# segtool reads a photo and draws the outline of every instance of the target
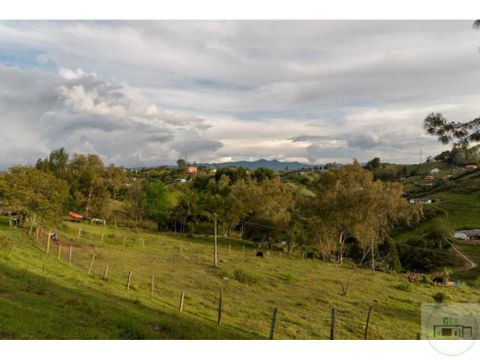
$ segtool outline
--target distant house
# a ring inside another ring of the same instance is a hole
[[[463,240],[469,240],[469,239],[468,235],[467,235],[462,232],[455,232],[453,236],[454,239]]]
[[[186,168],[186,172],[190,174],[195,174],[199,171],[198,170],[196,166],[189,166]]]
[[[451,177],[451,175],[445,175],[447,176],[443,176],[441,179],[444,181],[448,181]]]
[[[472,164],[464,166],[465,169],[469,169],[470,170],[474,169],[478,169],[478,165]]]
[[[464,230],[459,230],[454,233],[454,237],[455,239],[468,240],[480,240],[480,229],[468,229]]]
[[[432,181],[435,180],[435,177],[431,175],[428,175],[423,178],[428,181]]]
[[[413,204],[432,204],[432,199],[410,199],[409,202]]]
[[[183,178],[179,179],[176,179],[175,182],[178,183],[187,183],[187,179]]]
[[[440,173],[440,169],[437,168],[433,168],[430,172],[432,174],[436,174]]]

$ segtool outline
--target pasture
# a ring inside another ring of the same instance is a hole
[[[415,339],[420,329],[420,305],[425,302],[433,302],[432,295],[440,291],[448,294],[453,302],[470,302],[478,300],[480,291],[466,285],[456,288],[446,288],[420,282],[409,285],[405,274],[377,272],[373,277],[369,270],[354,270],[344,267],[337,273],[335,266],[327,262],[288,256],[278,252],[271,252],[263,258],[255,256],[256,249],[238,239],[219,238],[219,261],[217,269],[213,267],[213,237],[191,237],[96,225],[65,223],[58,230],[58,242],[52,242],[46,255],[47,237],[43,233],[36,240],[35,231],[28,236],[28,229],[11,229],[4,218],[0,225],[0,337],[21,339],[266,339],[269,335],[273,308],[279,308],[274,339],[328,339],[330,331],[330,311],[335,306],[337,314],[335,339],[362,339],[368,308],[373,305],[368,338],[373,339]],[[353,274],[349,296],[343,296],[339,278],[347,279]],[[217,325],[219,290],[223,288],[222,307],[222,323]],[[183,311],[179,311],[181,292],[185,292]],[[131,279],[129,291],[126,284],[131,270]],[[71,265],[69,261],[70,245],[72,249]],[[152,275],[155,279],[152,294]],[[106,265],[109,270],[104,280]]]

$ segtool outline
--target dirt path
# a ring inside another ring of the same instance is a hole
[[[465,260],[465,266],[460,270],[458,271],[467,271],[477,267],[477,264],[473,261],[466,255],[461,251],[452,243],[451,244],[452,248],[459,256]]]

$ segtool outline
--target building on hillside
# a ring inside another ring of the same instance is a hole
[[[478,165],[472,164],[464,166],[465,169],[474,170],[474,169],[478,169]]]
[[[428,181],[432,181],[435,180],[435,177],[431,175],[428,175],[424,177],[424,180]]]
[[[409,202],[413,204],[432,204],[432,199],[410,199]]]
[[[195,166],[189,166],[186,168],[186,172],[190,174],[196,174],[198,172],[198,168]]]
[[[438,174],[440,173],[440,169],[436,168],[433,168],[430,172],[430,174]]]
[[[467,229],[463,230],[459,230],[454,233],[454,237],[455,239],[468,240],[480,240],[480,229]]]
[[[178,178],[180,179],[176,179],[175,182],[176,183],[187,183],[187,179],[183,178]]]

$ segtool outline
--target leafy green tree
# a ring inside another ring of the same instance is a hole
[[[69,158],[68,154],[63,147],[52,151],[47,158],[43,159],[38,159],[36,165],[36,169],[43,171],[49,171],[55,174],[56,177],[62,179],[66,179],[67,173],[66,175]]]
[[[178,168],[183,170],[184,169],[187,167],[187,164],[185,160],[183,159],[178,159],[177,162],[177,166]]]
[[[345,250],[345,242],[349,237],[353,237],[357,240],[365,255],[370,254],[372,272],[375,272],[375,255],[377,247],[388,238],[388,234],[392,227],[401,221],[410,221],[419,219],[421,215],[421,208],[409,204],[402,196],[403,190],[401,185],[396,183],[384,183],[379,180],[373,182],[373,176],[371,172],[361,168],[357,162],[352,165],[326,171],[320,176],[315,184],[314,189],[317,196],[310,199],[308,210],[311,220],[311,224],[315,229],[317,247],[327,257],[336,258],[337,262],[342,263]]]
[[[126,169],[122,167],[117,167],[112,164],[104,169],[105,177],[105,185],[107,189],[110,193],[113,200],[117,200],[118,195],[122,192],[124,194],[127,187],[128,177]]]
[[[70,190],[74,208],[84,213],[85,218],[89,218],[95,216],[105,216],[105,210],[108,206],[109,198],[105,183],[105,172],[103,163],[97,154],[75,154],[73,158],[68,165],[68,181],[70,185]]]
[[[428,134],[435,136],[443,144],[453,143],[453,148],[459,148],[466,149],[470,143],[480,141],[480,117],[474,119],[466,122],[449,121],[440,113],[430,113],[424,120],[424,128]]]
[[[146,215],[151,221],[155,222],[160,230],[161,226],[167,222],[170,211],[173,204],[173,199],[167,188],[163,182],[159,181],[154,181],[149,183],[146,187],[145,192],[145,196],[143,200],[143,207]]]
[[[59,222],[64,211],[64,204],[68,194],[67,185],[63,180],[58,179],[52,174],[41,171],[31,167],[27,167],[17,166],[10,169],[2,178],[0,185],[1,201],[11,217],[12,213],[22,214],[29,217],[36,215],[38,219],[53,222]]]
[[[367,163],[365,166],[367,169],[372,170],[379,168],[381,164],[380,158],[378,157],[376,157],[374,158],[368,162]]]

